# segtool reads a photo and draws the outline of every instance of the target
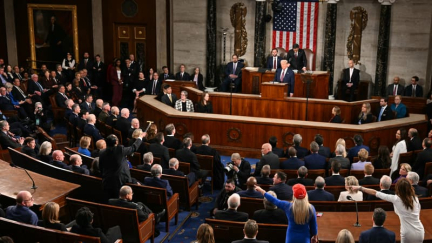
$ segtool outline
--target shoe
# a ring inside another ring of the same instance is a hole
[[[156,214],[155,219],[155,223],[158,224],[161,220],[162,218],[165,214],[166,210],[164,208],[162,211]]]

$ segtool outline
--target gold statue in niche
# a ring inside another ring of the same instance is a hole
[[[239,56],[243,56],[246,52],[248,42],[246,28],[246,20],[245,18],[247,13],[247,9],[245,5],[242,3],[236,3],[231,7],[230,14],[231,23],[235,30],[234,31],[234,53]]]
[[[356,7],[351,10],[350,14],[351,24],[350,33],[348,37],[347,44],[347,54],[348,58],[353,60],[355,64],[358,64],[360,60],[361,46],[362,31],[366,28],[368,19],[368,15],[366,10],[361,7]]]

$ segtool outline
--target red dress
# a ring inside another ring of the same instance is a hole
[[[123,89],[122,79],[118,79],[117,70],[114,66],[110,71],[110,81],[113,88],[113,92],[112,103],[113,106],[119,106],[121,102]],[[122,75],[120,72],[120,77],[122,77]]]

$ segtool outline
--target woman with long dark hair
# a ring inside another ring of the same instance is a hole
[[[110,75],[110,84],[111,82],[113,92],[112,103],[113,106],[119,106],[122,98],[123,87],[123,83],[122,76],[123,78],[121,67],[121,63],[120,59],[116,59],[114,63],[109,75]]]
[[[68,82],[72,82],[72,81],[74,77],[74,72],[76,64],[76,63],[71,53],[67,53],[66,58],[63,59],[62,64],[62,68],[64,71],[66,75],[67,79]]]
[[[197,105],[197,112],[206,113],[213,113],[213,109],[212,104],[209,100],[209,93],[207,92],[203,92],[202,95],[200,102]]]
[[[406,143],[407,137],[407,132],[405,128],[402,128],[396,131],[396,141],[392,149],[390,156],[392,159],[391,165],[390,170],[391,168],[390,176],[392,176],[392,173],[396,171],[398,167],[399,154],[402,153],[406,153],[407,151],[407,141]]]
[[[386,169],[390,168],[391,163],[390,152],[387,146],[383,145],[381,145],[378,149],[378,154],[377,158],[373,161],[373,165],[375,169]]]
[[[197,67],[194,69],[194,73],[189,77],[191,77],[191,81],[195,82],[199,90],[205,91],[204,90],[203,80],[203,76],[200,72],[200,68],[198,67]]]
[[[214,233],[213,228],[209,225],[205,223],[204,223],[200,225],[197,231],[197,243],[215,243],[214,237]]]

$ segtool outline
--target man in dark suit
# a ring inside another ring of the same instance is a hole
[[[131,123],[128,119],[130,114],[130,112],[128,108],[123,108],[121,111],[121,115],[118,119],[114,127],[116,129],[120,131],[122,135],[122,139],[123,145],[126,145],[127,143],[127,139],[129,131],[129,130],[131,127]]]
[[[287,217],[285,212],[269,201],[265,198],[263,200],[264,205],[264,209],[259,210],[255,211],[253,215],[253,219],[257,221],[258,223],[277,224],[288,224],[288,222]],[[276,198],[277,198],[276,192],[270,191],[266,192],[271,195]]]
[[[288,185],[292,186],[299,183],[305,186],[313,186],[314,184],[313,180],[306,178],[307,176],[308,170],[305,166],[301,166],[297,171],[297,173],[298,177],[296,178],[289,179],[287,183]]]
[[[380,188],[380,192],[391,195],[394,195],[395,193],[393,191],[389,190],[392,184],[392,180],[389,176],[385,175],[384,175],[380,178],[380,182],[379,186]],[[368,195],[367,199],[368,201],[373,200],[382,200],[373,195]]]
[[[293,70],[305,71],[306,71],[307,64],[307,60],[306,55],[303,49],[300,49],[298,44],[297,43],[293,45],[293,49],[289,50],[287,54],[287,59],[290,64],[290,68]]]
[[[9,124],[6,120],[2,120],[1,122],[0,120],[0,131],[1,129],[0,136],[0,144],[2,149],[7,149],[8,147],[15,148],[22,147],[22,146],[24,142],[24,138],[22,137],[18,138],[14,138],[13,136],[14,135],[10,133],[9,128],[10,128]]]
[[[78,67],[78,71],[85,69],[90,70],[92,70],[93,65],[93,61],[90,59],[89,54],[88,52],[84,52],[83,55],[83,56],[79,63]]]
[[[26,137],[28,138],[25,138],[23,145],[21,149],[21,152],[30,156],[34,158],[36,158],[39,151],[39,149],[36,145],[36,143],[35,139],[31,137]]]
[[[167,148],[171,148],[176,150],[182,148],[182,144],[180,140],[174,136],[176,132],[175,127],[173,123],[172,123],[165,125],[165,130],[167,134],[165,137],[165,140],[163,145],[167,147]],[[180,161],[184,162],[181,160],[180,160]]]
[[[410,181],[411,184],[414,189],[415,193],[418,197],[430,197],[428,188],[423,187],[418,185],[419,180],[419,176],[416,172],[410,171],[408,173],[406,178]]]
[[[49,90],[43,88],[41,84],[38,81],[38,75],[36,74],[32,74],[31,76],[31,80],[28,80],[27,92],[28,96],[32,98],[33,101],[38,102],[46,101],[45,93]]]
[[[258,225],[256,221],[254,220],[248,220],[245,224],[244,229],[243,231],[245,236],[244,237],[242,240],[238,240],[231,242],[234,243],[268,243],[268,241],[257,240],[256,237],[258,233]]]
[[[404,88],[400,83],[399,85],[399,80],[400,80],[398,76],[395,76],[394,79],[394,83],[387,86],[386,93],[387,96],[391,96],[402,95],[404,94]]]
[[[299,134],[295,134],[293,137],[294,146],[292,146],[296,149],[297,153],[297,158],[302,159],[309,153],[308,149],[300,146],[302,142],[302,136]],[[287,156],[287,154],[284,155]]]
[[[288,150],[288,155],[291,157],[284,161],[280,164],[280,165],[282,169],[286,169],[295,170],[299,169],[300,167],[305,165],[305,162],[297,158],[295,148],[291,147]]]
[[[93,114],[95,114],[96,118],[98,119],[101,112],[102,112],[103,100],[101,99],[97,99],[95,103],[95,108]]]
[[[162,81],[164,80],[160,79],[159,78],[159,74],[156,72],[154,72],[153,75],[153,80],[152,82],[148,82],[146,90],[146,94],[151,95],[158,95],[161,91]]]
[[[100,152],[99,161],[99,168],[101,172],[102,176],[102,188],[106,200],[113,198],[118,198],[120,189],[124,184],[128,183],[132,183],[136,184],[138,182],[131,177],[129,168],[126,156],[133,154],[138,149],[142,142],[142,139],[145,135],[145,133],[141,133],[136,140],[132,146],[128,147],[124,147],[123,145],[119,145],[119,140],[115,135],[111,134],[105,139],[106,141],[107,148]]]
[[[53,165],[60,168],[68,170],[71,170],[71,166],[67,165],[64,161],[64,157],[65,157],[62,151],[60,150],[55,150],[54,152],[53,150],[52,156],[53,160],[52,165]]]
[[[13,68],[13,78],[16,79],[20,80],[20,82],[23,78],[23,76],[20,72],[18,64],[17,66],[16,64]]]
[[[157,133],[155,138],[156,142],[149,145],[149,152],[152,152],[153,156],[161,159],[161,164],[163,168],[168,168],[168,164],[170,159],[168,148],[162,145],[164,141],[164,137],[162,132],[158,132],[160,133]]]
[[[106,118],[105,123],[105,124],[110,126],[113,127],[115,126],[115,124],[117,121],[119,117],[120,112],[118,107],[117,106],[113,106],[112,108],[111,106],[111,114],[110,116]]]
[[[73,112],[72,107],[75,104],[73,100],[72,99],[68,99],[65,103],[66,103],[65,113],[65,117],[68,121]],[[79,105],[78,106],[79,108]]]
[[[377,120],[378,122],[383,121],[385,121],[393,119],[393,113],[390,107],[389,105],[388,107],[388,98],[386,97],[381,97],[380,100],[380,107],[376,114]]]
[[[316,134],[314,138],[314,140],[319,146],[318,154],[319,154],[327,158],[329,158],[331,154],[330,149],[329,147],[323,146],[324,139],[322,135],[320,134]]]
[[[269,69],[273,69],[274,70],[282,68],[280,63],[282,59],[282,58],[278,56],[278,51],[275,47],[273,50],[272,48],[271,57],[270,55],[267,59],[267,63],[266,67]]]
[[[432,144],[432,140],[429,138],[425,138],[423,141],[423,146],[424,150],[419,153],[418,154],[415,162],[412,169],[419,175],[422,180],[424,175],[425,165],[426,163],[432,161],[432,150],[431,148]]]
[[[105,140],[100,140],[96,142],[96,149],[95,149],[91,152],[91,156],[92,158],[96,158],[100,156],[101,150],[102,152],[105,148],[106,150],[106,144]]]
[[[319,149],[319,145],[314,141],[312,143],[311,141],[310,148],[311,154],[305,157],[304,160],[306,168],[311,169],[326,169],[326,158],[318,153]]]
[[[82,130],[80,131],[84,131],[84,129],[87,124],[87,119],[89,115],[89,114],[87,110],[81,110],[78,116],[78,118],[76,122],[76,127],[80,129]],[[100,139],[98,140],[102,140],[104,139]]]
[[[360,77],[360,72],[358,69],[354,68],[354,61],[349,59],[348,63],[349,67],[348,68],[343,70],[343,74],[341,84],[341,91],[342,89],[341,95],[342,95],[341,99],[349,101],[355,101],[354,98],[354,92],[357,88],[359,83]]]
[[[88,71],[92,70],[93,74],[92,77],[94,82],[98,87],[102,87],[106,84],[105,79],[105,65],[101,60],[100,55],[96,55],[95,58],[92,69],[88,69],[90,70]]]
[[[93,142],[97,142],[98,140],[103,139],[98,129],[95,127],[96,119],[94,114],[89,114],[87,117],[87,123],[84,127],[84,133],[92,137],[93,141]]]
[[[278,140],[277,139],[275,136],[271,136],[273,137],[270,137],[269,142],[272,147],[272,152],[278,156],[280,158],[284,157],[285,155],[284,150],[282,148],[278,148],[277,145]]]
[[[148,177],[144,178],[144,185],[149,186],[155,187],[162,188],[166,189],[167,195],[167,199],[169,199],[173,194],[173,192],[168,180],[161,179],[162,173],[162,167],[158,164],[154,164],[151,169],[151,173],[152,177]]]
[[[294,87],[295,83],[294,78],[294,73],[290,68],[289,70],[289,65],[287,61],[288,60],[281,60],[280,62],[281,68],[277,69],[275,74],[274,81],[276,81],[282,83],[287,83],[288,85],[288,90],[287,95],[288,93],[289,97],[293,97],[294,91]]]
[[[407,86],[404,90],[404,96],[415,97],[423,97],[423,90],[422,86],[418,85],[419,78],[417,76],[413,76],[411,79],[411,84]]]
[[[270,188],[270,190],[275,192],[279,200],[292,200],[293,194],[292,187],[290,186],[285,183],[287,178],[286,174],[285,173],[281,171],[277,171],[274,176],[273,178],[274,184],[275,185]]]
[[[12,94],[15,100],[19,102],[21,103],[21,106],[23,107],[27,114],[30,114],[35,111],[33,110],[34,106],[32,105],[33,103],[30,97],[26,95],[22,89],[20,87],[21,82],[20,81],[18,78],[15,78],[13,83]],[[26,102],[22,103],[20,102],[25,101]],[[65,107],[66,107],[65,103],[64,106]]]
[[[56,77],[61,84],[65,85],[67,81],[66,75],[63,72],[62,66],[61,64],[57,64],[56,67]]]
[[[192,172],[186,175],[181,171],[178,170],[179,165],[179,161],[175,158],[171,158],[169,161],[169,168],[167,169],[163,169],[163,174],[178,176],[184,177],[185,175],[188,179],[189,183],[189,188],[195,181],[195,174]]]
[[[202,145],[196,149],[196,154],[213,156],[213,177],[214,181],[213,183],[214,189],[220,189],[223,187],[224,179],[225,181],[224,174],[224,167],[221,161],[221,159],[219,153],[216,149],[212,148],[209,146],[210,142],[210,136],[207,134],[205,134],[201,137]]]
[[[174,108],[175,104],[177,100],[177,96],[176,95],[172,93],[172,89],[170,85],[168,84],[165,85],[166,94],[165,94],[161,97],[161,101],[167,105],[168,105]]]
[[[20,105],[20,103],[26,103],[24,102],[19,102],[15,100],[12,99],[11,95],[7,91],[5,87],[0,87],[0,109],[6,111],[13,111],[13,110],[17,111],[19,116],[21,119],[25,119],[28,122],[29,118],[26,111],[24,110],[23,106]],[[7,82],[6,87],[10,88],[14,86]]]
[[[318,176],[315,180],[314,186],[315,184],[315,189],[307,192],[308,194],[309,201],[334,201],[335,199],[333,194],[324,190],[325,185],[326,186],[324,178],[320,176]]]
[[[232,62],[230,62],[226,65],[225,74],[225,78],[222,84],[221,85],[221,91],[224,92],[230,92],[231,90],[230,85],[234,84],[234,86],[232,90],[233,93],[239,93],[241,92],[242,82],[242,69],[245,65],[243,63],[238,61],[238,57],[236,54],[232,55]]]
[[[220,192],[216,198],[214,207],[210,212],[210,216],[214,216],[216,212],[220,210],[224,210],[228,209],[228,198],[235,193],[239,192],[241,189],[235,186],[235,181],[231,179],[227,179],[223,189]]]
[[[55,96],[55,98],[57,106],[62,108],[66,108],[66,103],[65,103],[68,98],[65,93],[65,87],[63,85],[59,85],[59,87],[58,91]]]
[[[270,165],[271,169],[279,169],[280,167],[279,157],[275,154],[272,152],[272,148],[270,144],[268,143],[266,143],[262,145],[261,152],[263,155],[259,162],[256,164],[256,168],[254,174],[254,176],[259,176],[261,171],[262,167],[267,164]]]
[[[338,174],[341,168],[341,166],[340,162],[336,161],[334,161],[331,163],[331,167],[332,175],[330,176],[325,178],[325,184],[328,186],[344,186],[345,184],[345,178]]]
[[[248,214],[244,212],[238,212],[237,209],[240,205],[240,197],[236,192],[229,197],[227,202],[228,206],[228,209],[224,210],[218,210],[215,214],[215,219],[222,220],[232,221],[241,222],[246,222],[248,219]]]
[[[91,94],[89,94],[85,96],[85,101],[80,104],[81,109],[83,109],[87,110],[90,114],[94,114],[95,107],[95,103],[93,103],[93,95]]]
[[[148,152],[143,155],[143,164],[137,165],[137,169],[138,169],[150,172],[153,162],[154,158],[152,153],[150,152]]]
[[[377,185],[380,183],[380,179],[373,177],[372,175],[374,171],[374,166],[371,164],[366,164],[364,167],[364,178],[359,180],[359,184],[362,185]]]
[[[396,242],[396,238],[395,233],[391,231],[386,229],[383,225],[386,219],[386,212],[381,208],[375,208],[374,211],[373,217],[373,221],[374,223],[372,228],[368,230],[361,232],[360,236],[359,237],[359,243],[394,243]]]
[[[257,181],[255,177],[249,177],[247,180],[246,184],[247,188],[246,190],[239,191],[238,194],[240,197],[257,198],[263,198],[263,194],[255,190],[255,186],[257,185]]]
[[[357,134],[355,135],[354,136],[354,141],[356,145],[356,146],[353,147],[349,149],[347,156],[347,157],[350,161],[351,165],[353,163],[353,159],[354,157],[358,157],[358,152],[362,149],[366,149],[370,155],[370,150],[368,146],[364,145],[363,144],[363,139],[361,135]]]
[[[245,184],[250,175],[251,171],[251,166],[249,162],[241,158],[240,154],[238,153],[233,153],[231,156],[231,163],[227,164],[227,166],[232,165],[232,169],[230,171],[226,172],[228,180],[229,179],[233,179],[235,182],[236,186],[241,187]]]
[[[190,81],[190,77],[189,73],[185,72],[185,65],[183,64],[181,64],[179,68],[179,72],[175,74],[175,80],[188,81]]]
[[[407,152],[419,150],[423,149],[422,142],[418,135],[418,133],[417,129],[413,128],[410,128],[408,132],[408,136],[409,140],[407,146]]]
[[[162,80],[173,79],[176,77],[171,73],[170,73],[168,68],[167,66],[163,66],[162,68],[163,72],[161,75]]]
[[[86,165],[82,165],[82,160],[81,156],[77,154],[72,154],[69,159],[69,163],[71,167],[72,172],[73,171],[81,174],[90,175],[90,174],[89,170],[88,170]]]
[[[269,165],[264,165],[262,168],[261,172],[261,176],[257,177],[256,175],[257,183],[261,185],[271,185],[273,184],[273,180],[274,179],[270,178],[271,169]]]
[[[189,138],[185,138],[183,141],[183,148],[176,151],[176,156],[179,161],[190,163],[190,167],[191,171],[195,174],[195,178],[198,180],[201,179],[205,179],[209,171],[200,169],[200,165],[198,161],[197,157],[190,149],[192,146],[192,140]]]

